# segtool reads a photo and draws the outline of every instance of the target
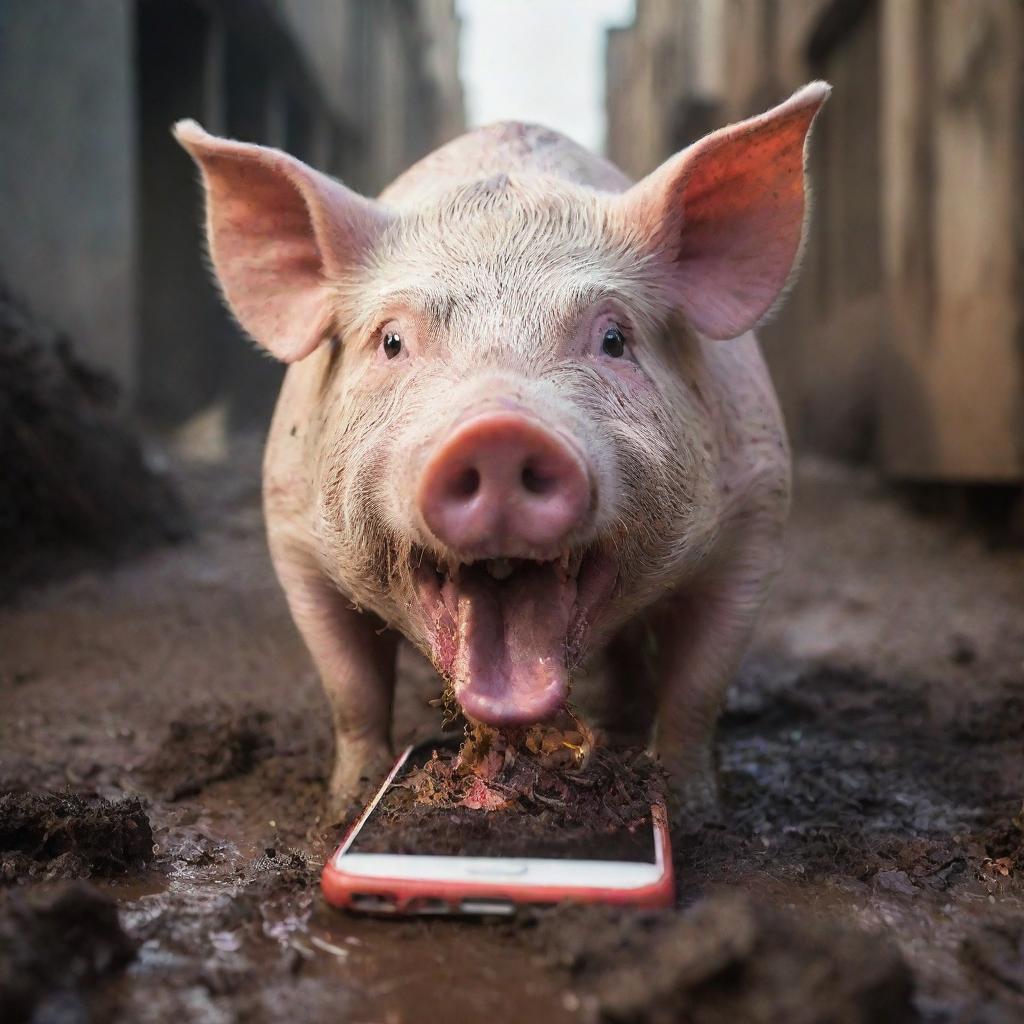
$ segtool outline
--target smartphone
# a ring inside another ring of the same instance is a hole
[[[674,879],[665,805],[653,804],[649,821],[602,844],[582,842],[568,847],[553,836],[549,842],[536,841],[536,848],[517,849],[514,856],[496,856],[486,837],[486,828],[470,827],[458,836],[459,851],[453,854],[451,841],[440,844],[431,828],[406,840],[399,852],[379,852],[383,823],[375,813],[385,796],[406,774],[425,763],[439,742],[408,746],[322,872],[321,883],[326,900],[333,905],[360,912],[405,915],[513,915],[520,906],[550,905],[566,901],[654,907],[670,906],[674,901]]]

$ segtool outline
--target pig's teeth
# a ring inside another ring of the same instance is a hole
[[[582,549],[579,549],[574,552],[571,564],[571,569],[570,571],[573,578],[577,577],[579,573],[582,564],[584,553]]]
[[[449,560],[447,563],[447,575],[452,582],[458,583],[461,565],[460,561],[454,560]]]
[[[485,565],[487,572],[496,580],[502,581],[508,578],[513,572],[513,564],[507,559],[493,559],[487,561]]]
[[[576,578],[582,559],[582,552],[566,550],[561,555],[555,564],[556,572],[560,581],[565,583]]]

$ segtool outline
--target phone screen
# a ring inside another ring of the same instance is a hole
[[[360,853],[607,861],[655,864],[656,856],[653,822],[649,811],[644,817],[597,829],[587,824],[566,827],[562,822],[556,826],[543,806],[518,806],[488,811],[457,806],[438,807],[413,801],[402,781],[429,761],[433,751],[444,744],[426,744],[413,750],[350,844],[346,853]]]

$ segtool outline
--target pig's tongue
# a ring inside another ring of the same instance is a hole
[[[495,580],[478,566],[464,570],[458,584],[448,584],[454,590],[445,596],[453,600],[456,623],[456,645],[451,674],[456,695],[466,714],[496,726],[536,722],[554,713],[564,702],[568,694],[568,674],[565,662],[565,645],[576,594],[575,580],[560,580],[553,565],[522,565],[506,581]]]

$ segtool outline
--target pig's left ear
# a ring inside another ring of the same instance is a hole
[[[800,255],[806,211],[805,156],[811,124],[831,91],[827,83],[815,82],[805,86],[784,103],[759,116],[712,133],[670,159],[616,200],[629,233],[654,250],[654,265],[663,277],[669,296],[699,333],[716,340],[735,337],[755,327],[781,296]]]
[[[389,221],[383,208],[287,154],[274,149],[211,136],[192,120],[176,123],[173,134],[199,165],[206,192],[206,217],[209,252],[227,303],[243,328],[275,357],[289,363],[310,354],[331,332],[334,324],[328,283],[365,257]]]

